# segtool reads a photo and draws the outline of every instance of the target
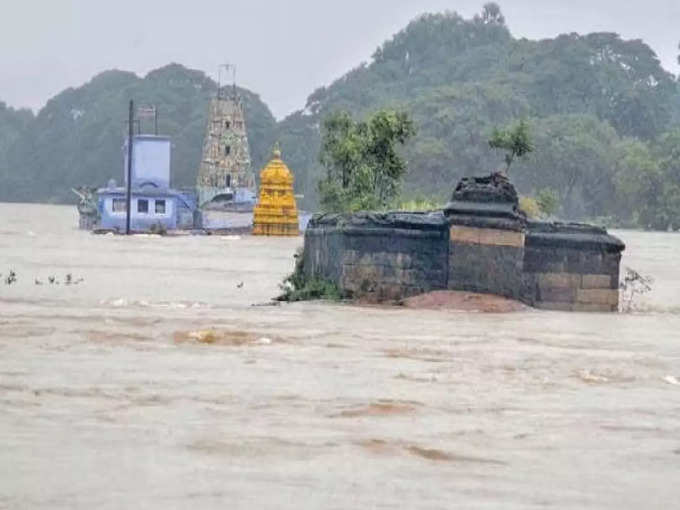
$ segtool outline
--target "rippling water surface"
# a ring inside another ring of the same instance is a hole
[[[16,271],[18,282],[0,287],[0,508],[98,509],[337,508],[675,508],[680,498],[680,235],[618,232],[628,246],[623,263],[655,278],[654,291],[637,302],[640,311],[632,314],[574,314],[534,311],[506,314],[483,314],[359,307],[312,303],[276,307],[256,306],[276,294],[279,281],[292,269],[292,256],[302,239],[203,237],[163,238],[94,236],[74,229],[77,219],[74,207],[0,204],[0,274]],[[64,285],[67,273],[78,285]]]

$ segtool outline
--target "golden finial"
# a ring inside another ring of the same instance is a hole
[[[274,146],[272,154],[274,159],[281,159],[282,154],[281,151],[279,142],[277,141]]]

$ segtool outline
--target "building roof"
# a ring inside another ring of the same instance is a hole
[[[145,187],[143,188],[135,187],[131,189],[131,195],[142,195],[152,197],[172,197],[181,195],[181,193],[173,189],[165,188]],[[126,195],[126,187],[116,187],[114,188],[101,188],[96,191],[100,195]]]

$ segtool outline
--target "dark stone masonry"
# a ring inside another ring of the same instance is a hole
[[[304,269],[307,276],[332,281],[348,296],[376,301],[393,301],[437,290],[459,290],[493,294],[518,300],[538,308],[575,311],[616,311],[618,307],[619,265],[624,244],[601,228],[582,224],[547,223],[528,221],[518,207],[518,194],[505,176],[495,174],[489,177],[463,179],[455,189],[451,202],[441,211],[426,213],[359,213],[351,215],[317,215],[310,222],[305,234]]]

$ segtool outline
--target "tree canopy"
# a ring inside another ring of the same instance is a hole
[[[510,168],[515,159],[524,157],[535,150],[530,137],[528,124],[523,120],[521,120],[517,123],[504,129],[494,128],[489,142],[489,146],[494,149],[499,149],[505,151],[505,155],[504,159],[506,164],[505,172],[509,173]]]
[[[337,212],[357,210],[378,209],[388,206],[396,197],[406,168],[406,163],[402,156],[397,152],[398,146],[403,146],[415,133],[414,125],[410,118],[402,112],[380,110],[364,121],[354,121],[348,112],[339,112],[326,118],[323,128],[320,156],[320,162],[326,170],[325,176],[318,182],[322,209],[327,212]]]

